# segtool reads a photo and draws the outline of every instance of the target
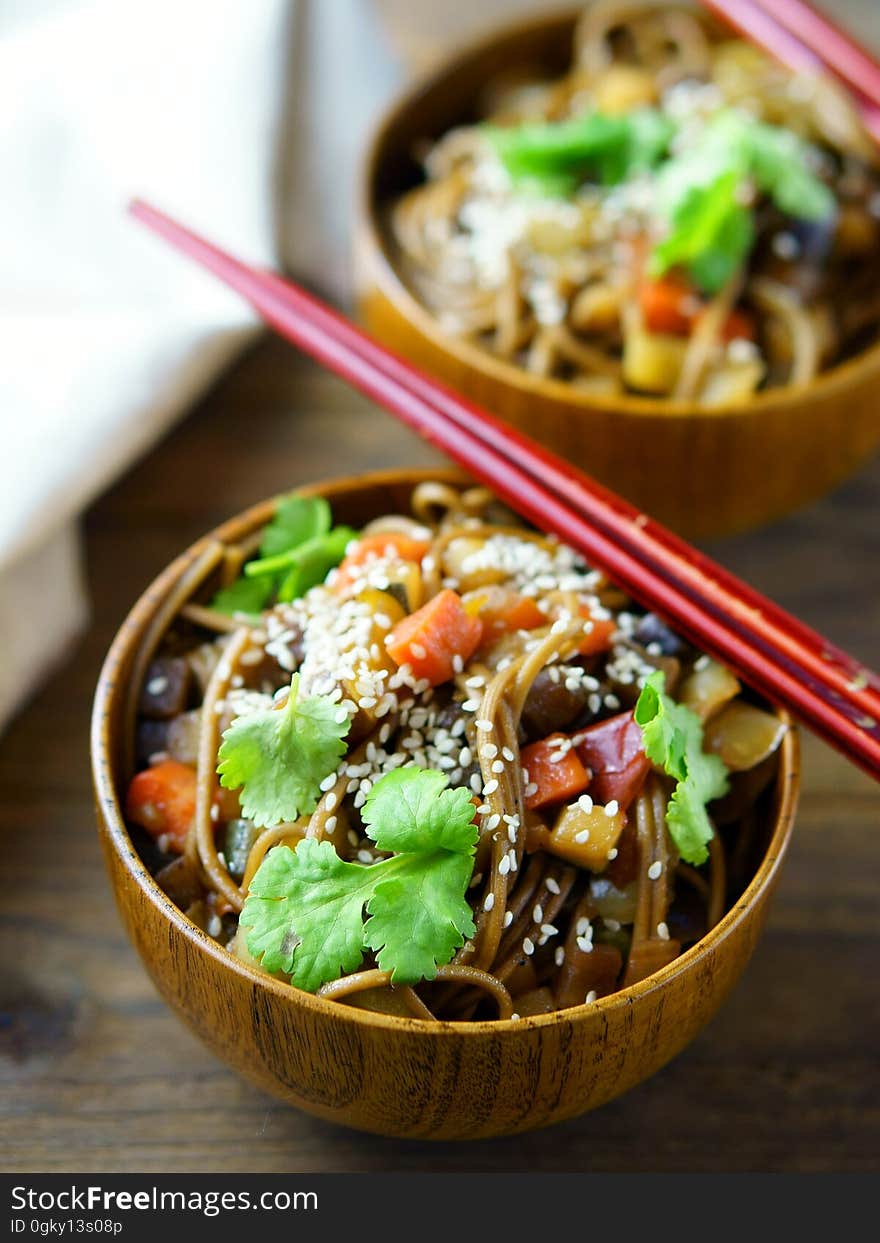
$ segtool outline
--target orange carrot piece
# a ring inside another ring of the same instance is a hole
[[[705,304],[694,288],[681,279],[668,277],[655,281],[644,280],[639,287],[639,303],[645,326],[650,332],[683,336],[690,336],[705,310]],[[755,336],[754,318],[742,309],[733,309],[721,329],[722,340],[728,341],[738,338],[753,340]]]
[[[430,548],[430,542],[417,540],[401,532],[389,531],[361,537],[339,566],[334,584],[335,591],[339,593],[348,588],[356,576],[354,571],[370,559],[384,557],[390,555],[401,561],[420,563]]]
[[[552,619],[542,612],[533,599],[497,585],[491,585],[470,593],[463,601],[465,609],[473,615],[479,617],[484,629],[483,642],[491,641],[504,634],[524,630],[529,630],[548,625]]]
[[[195,812],[196,794],[196,774],[194,769],[175,760],[165,760],[135,775],[128,788],[125,806],[126,818],[144,828],[155,838],[168,837],[169,848],[182,853]]]
[[[612,637],[617,627],[613,619],[601,619],[593,617],[588,608],[583,608],[582,613],[586,621],[592,622],[592,627],[583,637],[578,646],[578,654],[586,656],[594,655],[608,650],[611,646]]]
[[[524,748],[521,753],[521,764],[528,772],[528,788],[537,787],[525,797],[525,806],[529,810],[570,800],[586,790],[590,781],[590,775],[573,749],[562,750],[562,745],[569,743],[564,734],[556,734]]]
[[[435,687],[453,677],[458,656],[464,664],[480,644],[483,632],[483,622],[467,613],[458,594],[449,588],[442,591],[414,613],[406,617],[396,625],[386,640],[387,649],[398,666],[409,664],[416,678],[426,679]]]

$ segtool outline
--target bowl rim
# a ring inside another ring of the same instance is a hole
[[[275,498],[269,498],[235,515],[198,539],[176,558],[145,588],[119,627],[99,672],[90,725],[90,757],[99,833],[114,852],[126,874],[126,882],[135,885],[143,897],[162,913],[195,951],[206,954],[222,970],[230,970],[245,982],[266,989],[283,1004],[301,1007],[340,1022],[449,1038],[471,1038],[588,1021],[611,1010],[625,1009],[701,964],[722,941],[735,934],[757,900],[773,887],[789,842],[797,806],[800,782],[800,750],[798,732],[786,711],[776,710],[789,727],[780,746],[777,817],[767,848],[748,886],[710,932],[665,967],[640,982],[591,1003],[540,1015],[502,1020],[461,1021],[425,1020],[385,1014],[349,1006],[303,991],[263,973],[233,955],[188,918],[160,888],[144,864],[128,832],[112,776],[110,724],[115,702],[123,695],[128,681],[121,673],[148,623],[174,584],[211,541],[238,538],[264,524],[271,517]],[[298,488],[302,494],[347,495],[362,487],[409,484],[434,479],[457,485],[468,479],[460,471],[423,468],[408,470],[388,470],[329,479]]]
[[[539,14],[496,23],[456,47],[394,95],[373,124],[357,172],[355,245],[381,293],[432,345],[473,370],[484,372],[492,379],[536,397],[550,397],[584,411],[619,413],[641,418],[703,418],[716,420],[794,406],[815,399],[832,398],[864,375],[880,377],[880,339],[824,371],[806,384],[777,386],[755,394],[748,401],[705,408],[691,401],[631,394],[609,395],[583,393],[561,379],[537,376],[463,339],[443,331],[438,317],[416,298],[401,276],[392,256],[389,238],[381,218],[383,203],[377,198],[376,187],[387,145],[399,120],[423,98],[434,93],[463,68],[487,53],[497,42],[524,38],[528,33],[554,26],[574,25],[585,5],[575,7],[568,5]]]

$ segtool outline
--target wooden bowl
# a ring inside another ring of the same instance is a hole
[[[773,388],[741,406],[706,410],[692,403],[635,396],[594,397],[559,380],[539,378],[442,329],[437,319],[407,289],[394,266],[393,247],[383,221],[386,204],[422,179],[413,152],[455,126],[479,119],[479,100],[487,82],[503,71],[524,69],[560,76],[569,63],[576,13],[543,16],[510,26],[459,52],[396,99],[376,128],[361,172],[354,259],[359,316],[378,339],[536,438],[689,539],[718,536],[759,526],[823,495],[857,469],[880,443],[880,344],[826,372],[806,388]]]
[[[391,1017],[352,1008],[301,992],[245,965],[190,922],[153,881],[128,835],[119,802],[125,783],[125,701],[131,673],[147,629],[180,578],[212,538],[237,542],[269,520],[273,505],[269,501],[226,523],[180,556],[144,593],[120,628],[101,672],[94,706],[91,744],[98,824],[113,891],[127,931],[162,996],[218,1056],[260,1087],[290,1104],[332,1121],[386,1135],[446,1139],[486,1137],[544,1126],[593,1109],[644,1080],[685,1047],[721,1004],[755,948],[791,831],[798,790],[798,740],[792,729],[782,743],[778,778],[760,806],[760,852],[754,878],[735,906],[701,942],[645,981],[591,1005],[518,1021],[449,1023]],[[406,507],[413,486],[437,471],[401,471],[337,481],[306,490],[326,495],[338,520],[358,525],[378,514]]]

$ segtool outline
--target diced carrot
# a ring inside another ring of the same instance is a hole
[[[491,585],[469,593],[463,599],[464,608],[472,615],[479,617],[484,629],[483,642],[489,642],[507,633],[538,628],[549,624],[551,620],[538,606],[534,599],[496,585]]]
[[[584,767],[574,750],[567,745],[569,740],[562,734],[555,734],[543,740],[525,747],[521,753],[521,764],[528,772],[528,787],[536,787],[525,799],[525,806],[529,810],[570,800],[586,790],[590,782],[590,774]]]
[[[645,326],[649,332],[684,336],[690,336],[700,318],[705,312],[706,306],[694,288],[683,279],[672,277],[665,277],[656,281],[644,280],[639,285],[639,303]],[[753,340],[755,336],[754,318],[742,309],[734,309],[729,314],[721,330],[721,339],[728,341],[738,338]]]
[[[627,808],[642,786],[650,768],[650,762],[645,754],[642,733],[632,711],[616,715],[588,728],[578,735],[577,752],[582,761],[592,772],[591,794],[595,801],[606,804],[614,799],[623,810]]]
[[[671,278],[644,280],[639,287],[639,303],[645,326],[650,332],[686,336],[690,334],[694,318],[701,308],[694,290],[686,284]]]
[[[167,837],[169,847],[179,852],[183,851],[195,811],[196,795],[196,774],[194,769],[175,760],[165,760],[137,774],[131,781],[126,795],[125,814],[128,819],[144,828],[155,838]]]
[[[333,589],[340,594],[349,587],[356,576],[355,570],[371,559],[392,555],[399,561],[420,563],[430,548],[429,542],[415,539],[401,532],[387,531],[361,537],[339,566]]]
[[[445,589],[396,625],[386,640],[387,649],[398,666],[409,664],[416,678],[427,679],[431,685],[436,686],[450,679],[455,671],[456,657],[464,664],[480,644],[483,632],[482,621],[468,614],[459,595],[451,589]]]
[[[602,619],[593,617],[588,608],[584,607],[582,611],[584,618],[592,623],[591,629],[585,634],[577,649],[580,655],[588,656],[597,654],[608,650],[611,646],[611,639],[617,627],[613,619]]]

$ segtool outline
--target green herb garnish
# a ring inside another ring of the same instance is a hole
[[[337,702],[325,696],[298,699],[299,675],[294,673],[287,702],[281,707],[238,716],[223,734],[217,770],[223,788],[241,789],[241,815],[266,827],[296,819],[313,811],[320,796],[320,784],[336,767],[346,749],[343,740],[349,732],[350,721]]]
[[[285,602],[301,596],[310,588],[323,581],[329,571],[343,559],[347,545],[358,533],[346,526],[333,527],[330,506],[322,497],[305,497],[293,494],[279,500],[272,520],[263,531],[258,557],[245,565],[242,575],[228,587],[217,593],[211,603],[212,609],[229,614],[258,615],[273,598]]]
[[[677,781],[677,785],[667,806],[666,824],[683,860],[697,866],[708,858],[707,844],[713,836],[713,829],[706,810],[706,804],[724,794],[728,787],[726,766],[718,756],[703,753],[703,727],[701,721],[689,708],[677,703],[664,693],[665,675],[661,670],[649,677],[642,690],[635,708],[635,719],[641,728],[645,752],[649,759]]]
[[[723,109],[709,120],[695,145],[666,161],[658,171],[656,211],[668,230],[651,255],[649,275],[660,276],[672,266],[683,266],[698,286],[707,293],[717,292],[744,263],[756,236],[754,213],[748,202],[756,191],[769,196],[781,212],[803,220],[830,219],[836,208],[832,192],[808,167],[808,146],[792,132],[780,127],[764,124],[735,109]]]
[[[372,865],[344,862],[329,842],[305,838],[295,850],[282,846],[271,849],[253,878],[240,920],[248,931],[248,949],[269,972],[286,972],[295,986],[311,992],[359,966],[367,949],[375,952],[379,968],[391,972],[393,983],[406,984],[434,978],[438,966],[446,963],[475,927],[466,896],[478,833],[469,788],[448,789],[445,774],[408,765],[376,780],[361,812],[369,836],[381,850],[396,853]]]
[[[484,132],[512,179],[517,183],[531,182],[553,195],[569,193],[588,175],[605,185],[616,184],[642,170],[653,167],[664,155],[674,132],[674,125],[663,113],[653,109],[643,109],[624,115],[610,115],[594,112],[559,122],[505,127],[484,126]]]

